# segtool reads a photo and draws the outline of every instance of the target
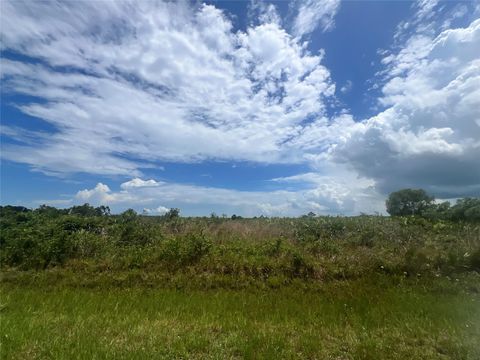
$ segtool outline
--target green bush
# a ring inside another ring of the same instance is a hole
[[[97,234],[85,231],[86,230],[81,230],[71,235],[72,241],[72,245],[75,256],[81,258],[94,258],[99,257],[106,252],[107,244],[107,239]]]
[[[480,272],[480,248],[479,248],[471,254],[469,264],[471,268],[472,269],[477,271]]]
[[[405,272],[409,275],[414,275],[423,273],[425,270],[429,269],[430,262],[428,257],[424,249],[411,248],[406,251],[404,258],[403,269],[404,273]]]
[[[39,269],[56,266],[77,269],[117,270],[137,268],[149,270],[167,271],[170,277],[173,272],[185,275],[196,274],[206,277],[219,277],[267,279],[272,276],[284,279],[305,278],[345,279],[366,276],[379,272],[396,276],[404,273],[434,276],[479,270],[480,228],[475,222],[436,220],[417,217],[384,217],[380,216],[279,218],[236,219],[222,218],[217,219],[176,217],[172,219],[138,215],[132,211],[119,215],[74,215],[46,208],[39,212],[12,207],[0,208],[0,260],[2,268]]]
[[[208,254],[212,246],[212,241],[202,233],[191,233],[181,236],[174,236],[164,241],[161,251],[161,259],[173,264],[182,265],[191,265],[199,261],[204,255]]]

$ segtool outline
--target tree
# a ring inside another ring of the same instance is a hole
[[[388,213],[393,216],[419,215],[429,208],[434,200],[434,197],[430,196],[422,189],[404,189],[391,193],[386,201],[386,208]]]
[[[444,202],[435,204],[431,204],[429,208],[424,211],[423,210],[422,216],[429,219],[434,220],[446,220],[451,218],[450,212],[451,206],[450,202],[446,201]]]
[[[36,213],[44,215],[44,216],[54,218],[52,217],[57,217],[67,212],[66,210],[61,210],[54,207],[43,204],[44,205],[40,205],[35,211]]]
[[[450,208],[450,216],[452,220],[467,220],[476,221],[480,220],[480,198],[464,198],[462,199],[458,199],[455,205]]]
[[[168,220],[173,220],[179,218],[180,214],[180,209],[176,208],[171,208],[170,210],[165,213],[164,217]]]
[[[87,217],[96,216],[97,212],[95,208],[86,202],[85,204],[77,206],[74,206],[68,209],[68,213],[72,215],[84,216]]]
[[[95,209],[96,215],[101,216],[109,216],[111,214],[111,210],[110,210],[109,206],[106,206],[102,205],[96,208]]]
[[[125,222],[132,222],[136,220],[137,219],[137,215],[136,211],[130,208],[120,214],[121,219]]]

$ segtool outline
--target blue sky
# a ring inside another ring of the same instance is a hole
[[[185,215],[207,215],[211,212],[244,215],[295,216],[312,211],[319,214],[349,214],[384,212],[384,198],[391,191],[405,187],[420,187],[443,199],[480,195],[480,2],[307,0],[286,2],[227,1],[197,2],[34,2],[6,1],[1,3],[1,80],[1,204],[18,204],[34,207],[44,203],[62,207],[85,203],[109,205],[116,213],[129,208],[158,215],[171,207],[178,207]]]

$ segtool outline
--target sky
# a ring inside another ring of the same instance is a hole
[[[0,1],[1,151],[1,203],[35,208],[42,204],[64,207],[85,203],[110,206],[114,213],[131,208],[150,215],[162,214],[174,206],[184,215],[235,214],[245,216],[297,216],[308,213],[340,215],[384,213],[387,194],[402,188],[423,188],[440,200],[480,195],[480,1],[342,1],[338,0],[268,1],[53,1],[14,1]]]

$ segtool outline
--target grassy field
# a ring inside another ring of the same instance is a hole
[[[306,287],[295,284],[277,289],[265,289],[253,288],[240,290],[212,289],[207,290],[156,288],[132,286],[102,288],[59,285],[44,286],[2,284],[2,359],[104,359],[144,359],[149,358],[172,359],[474,359],[480,359],[480,296],[477,276],[434,282],[393,282],[390,278],[380,276],[371,280],[337,281]]]
[[[298,359],[480,359],[480,225],[476,223],[433,221],[420,218],[391,218],[375,216],[283,219],[155,218],[135,216],[102,216],[45,215],[39,212],[10,212],[0,219],[1,359]]]

